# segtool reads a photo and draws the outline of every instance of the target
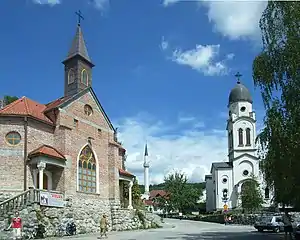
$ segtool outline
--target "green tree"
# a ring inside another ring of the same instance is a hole
[[[142,207],[143,205],[143,203],[141,199],[141,193],[140,188],[138,183],[138,179],[137,181],[136,177],[133,183],[132,189],[132,193],[133,207],[136,209],[138,209]]]
[[[299,67],[300,57],[300,3],[291,1],[286,2],[274,1],[269,1],[260,21],[260,26],[262,34],[263,46],[263,50],[255,59],[253,63],[253,76],[255,85],[260,87],[266,110],[266,115],[264,121],[265,127],[258,137],[258,141],[260,145],[260,156],[262,160],[261,164],[263,172],[268,184],[274,189],[276,202],[281,203],[284,205],[291,204],[300,206],[300,180],[299,176],[300,162],[299,160],[300,156],[300,81]]]
[[[5,105],[7,105],[19,99],[17,98],[19,97],[13,96],[5,95],[4,98]]]
[[[244,182],[242,186],[241,197],[242,204],[242,208],[248,212],[253,213],[253,212],[258,210],[261,209],[263,203],[264,203],[262,194],[260,189],[259,184],[256,179],[252,178]]]
[[[168,208],[171,210],[178,210],[184,212],[188,209],[193,208],[196,206],[200,196],[201,196],[201,192],[199,189],[195,188],[188,184],[188,180],[185,174],[179,172],[175,172],[175,173],[167,175],[164,180],[165,189],[164,189],[168,194]]]

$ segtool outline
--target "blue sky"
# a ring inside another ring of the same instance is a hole
[[[259,90],[255,91],[252,78],[252,61],[261,49],[261,43],[258,22],[266,3],[258,1],[254,2],[213,2],[207,1],[181,2],[174,0],[128,0],[124,1],[112,0],[59,0],[1,0],[0,5],[2,20],[0,26],[2,31],[0,64],[2,71],[1,95],[26,96],[44,104],[63,95],[64,74],[62,61],[66,56],[76,29],[77,19],[74,12],[80,9],[85,17],[82,27],[89,54],[96,66],[93,71],[93,87],[99,99],[115,126],[119,127],[120,137],[128,151],[128,169],[136,174],[142,183],[142,155],[144,142],[148,140],[151,163],[151,182],[156,183],[162,181],[164,175],[173,169],[180,169],[186,172],[192,181],[200,181],[209,170],[211,162],[226,160],[227,147],[226,132],[227,101],[229,93],[236,83],[235,74],[238,70],[243,74],[242,82],[251,90],[260,125],[263,117],[263,108]]]

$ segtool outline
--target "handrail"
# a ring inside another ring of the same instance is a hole
[[[27,190],[17,195],[6,200],[2,202],[0,202],[0,206],[1,206],[5,204],[10,202],[15,199],[25,195],[32,190],[30,189],[28,190]]]
[[[11,198],[0,203],[0,214],[3,215],[6,213],[8,214],[12,212],[13,211],[22,209],[25,207],[26,207],[31,204],[39,202],[39,196],[40,192],[39,192],[35,189],[31,188],[15,196],[11,197]]]

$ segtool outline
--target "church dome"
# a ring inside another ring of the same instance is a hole
[[[243,84],[238,81],[236,85],[231,91],[229,97],[229,104],[235,103],[236,102],[245,101],[251,103],[253,102],[252,99],[251,95],[249,91]]]

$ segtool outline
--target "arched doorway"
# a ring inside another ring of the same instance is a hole
[[[48,187],[48,177],[44,172],[43,175],[43,189],[45,190],[49,190]],[[37,188],[40,189],[39,182],[39,173],[37,173]]]

